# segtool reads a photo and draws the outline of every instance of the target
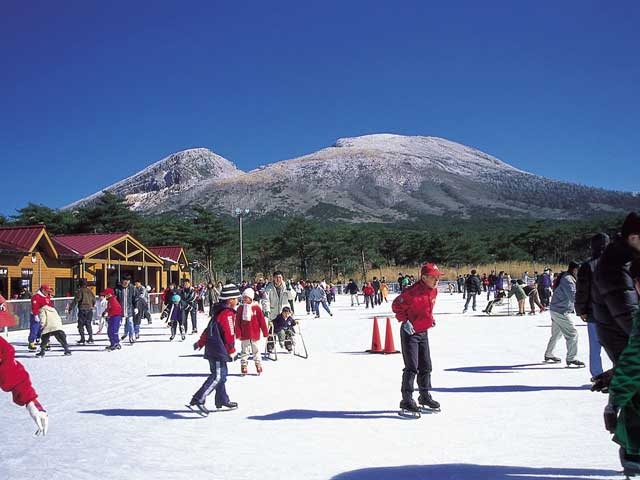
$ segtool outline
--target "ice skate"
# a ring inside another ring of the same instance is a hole
[[[257,375],[259,375],[261,374],[263,370],[261,365],[260,363],[256,363],[256,367]]]
[[[229,402],[224,403],[220,405],[216,405],[216,409],[221,410],[219,411],[233,410],[238,408],[238,406],[237,402],[227,401]]]
[[[186,405],[184,405],[192,411],[204,417],[208,416],[210,412],[203,403],[200,403],[193,399]]]
[[[428,392],[425,396],[421,395],[419,396],[418,401],[422,412],[437,412],[441,411],[440,407],[440,403],[433,399]]]
[[[241,365],[241,375],[247,375],[248,371],[247,365],[246,364],[242,364],[244,365]]]
[[[36,351],[37,347],[35,342],[30,342],[28,345],[28,350],[31,351]]]
[[[420,409],[413,399],[408,400],[402,400],[399,405],[400,409],[398,413],[401,417],[412,419],[417,419],[421,417],[421,413]]]
[[[561,361],[561,359],[557,357],[553,356],[545,356],[544,359],[544,363],[560,363]]]
[[[586,365],[582,362],[578,360],[574,359],[575,360],[567,361],[567,368],[584,368],[585,366]]]

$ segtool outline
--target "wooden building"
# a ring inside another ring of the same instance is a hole
[[[55,296],[66,296],[74,294],[79,278],[85,278],[97,293],[105,287],[113,287],[125,274],[159,291],[171,281],[176,281],[184,277],[189,265],[181,246],[155,247],[163,254],[162,258],[152,251],[153,247],[146,247],[128,233],[87,234],[50,236],[44,225],[16,227],[0,227],[0,294],[9,299],[14,297],[23,286],[32,293],[45,283],[54,288]]]
[[[163,260],[164,264],[164,271],[163,286],[167,286],[172,282],[178,285],[183,278],[185,278],[190,270],[190,266],[183,247],[179,246],[159,246],[155,247],[149,247],[150,250]]]
[[[134,280],[139,280],[145,285],[149,285],[157,290],[161,285],[162,272],[164,264],[161,259],[128,233],[105,233],[98,234],[59,235],[52,238],[54,244],[62,254],[76,255],[76,263],[74,267],[77,278],[85,278],[91,284],[95,285],[97,292],[107,287],[113,287],[122,277],[129,275]]]
[[[23,287],[32,292],[44,284],[49,284],[58,296],[63,295],[72,284],[74,259],[61,256],[43,224],[35,226],[13,227],[0,227],[0,293],[8,299],[13,298]]]

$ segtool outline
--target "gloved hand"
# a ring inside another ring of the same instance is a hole
[[[614,372],[614,370],[610,369],[594,377],[594,382],[591,388],[591,391],[596,392],[608,393],[609,386]]]
[[[34,421],[39,429],[35,433],[35,435],[46,435],[48,428],[48,416],[46,411],[42,405],[36,400],[29,402],[26,406],[27,410]]]
[[[139,312],[138,308],[134,308],[134,315],[137,315]]]
[[[580,315],[580,318],[585,322],[589,321],[588,320],[588,316],[587,314],[584,314]]]
[[[199,350],[200,348],[198,344],[198,342],[195,342],[193,345],[194,350]]]
[[[233,362],[237,359],[238,355],[238,354],[234,352],[235,353],[229,354],[229,362]]]
[[[270,314],[270,312],[268,311],[264,311],[264,316],[267,318],[269,318]]]
[[[617,424],[617,420],[619,409],[620,408],[610,403],[605,406],[603,414],[604,418],[605,429],[610,433],[615,433],[616,428]]]
[[[411,335],[415,334],[415,330],[411,322],[407,320],[403,323],[402,328],[407,334]]]

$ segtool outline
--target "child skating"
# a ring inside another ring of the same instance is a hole
[[[258,376],[262,373],[260,346],[261,332],[264,337],[268,337],[268,329],[264,315],[260,306],[254,299],[255,293],[252,288],[246,288],[242,294],[242,304],[238,309],[236,315],[236,335],[241,341],[241,373],[245,376],[248,372],[248,357],[252,353]]]
[[[106,310],[103,315],[106,314],[107,318],[107,331],[110,343],[111,344],[104,349],[110,351],[118,350],[121,348],[119,335],[118,334],[122,318],[123,311],[118,300],[115,296],[115,291],[111,288],[107,288],[99,294],[107,300],[107,305]]]
[[[236,355],[234,330],[235,310],[240,292],[234,284],[228,284],[223,287],[219,298],[220,302],[212,307],[211,318],[207,327],[203,332],[199,340],[193,345],[195,351],[205,347],[204,358],[209,361],[211,373],[200,388],[193,396],[188,406],[197,408],[200,413],[206,417],[210,412],[205,405],[207,396],[215,390],[215,405],[217,409],[234,409],[238,407],[237,403],[230,400],[225,388],[228,371],[227,362],[234,360]]]

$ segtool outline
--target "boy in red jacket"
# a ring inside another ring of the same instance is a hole
[[[414,383],[416,376],[419,390],[419,397],[418,402],[423,406],[432,409],[439,409],[440,405],[437,401],[433,400],[429,392],[431,388],[431,375],[432,367],[429,348],[428,329],[434,326],[433,309],[436,301],[438,280],[442,273],[434,263],[425,263],[421,269],[421,279],[417,282],[403,291],[392,303],[392,309],[398,320],[402,325],[400,335],[404,365],[401,390],[402,394],[401,410],[419,414],[420,410],[413,399]]]
[[[104,296],[107,301],[107,310],[102,314],[107,316],[108,330],[108,336],[111,344],[104,349],[110,351],[119,350],[121,347],[118,332],[122,320],[123,310],[115,294],[114,289],[110,288],[107,288],[100,293],[100,296]]]
[[[240,355],[241,363],[241,374],[246,375],[248,371],[247,367],[249,354],[252,353],[258,375],[262,373],[260,345],[261,332],[264,337],[268,337],[268,329],[264,315],[261,308],[258,303],[254,301],[255,291],[251,288],[246,288],[242,293],[243,304],[238,309],[236,315],[236,321],[235,325],[237,338],[241,340],[241,351]]]

